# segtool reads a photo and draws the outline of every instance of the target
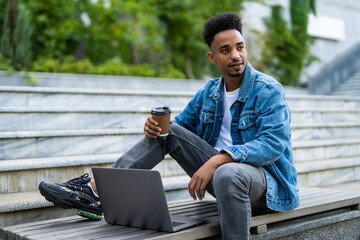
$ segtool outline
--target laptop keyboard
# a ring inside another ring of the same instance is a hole
[[[182,222],[173,221],[172,224],[173,227],[176,227],[184,224],[186,223]]]

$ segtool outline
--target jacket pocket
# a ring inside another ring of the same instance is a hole
[[[255,139],[256,131],[256,124],[255,126],[256,119],[255,114],[248,114],[241,117],[240,118],[238,124],[238,131],[240,131],[244,143]]]
[[[200,123],[201,121],[200,127],[198,130],[199,136],[203,139],[207,141],[209,141],[212,134],[213,129],[215,120],[215,114],[210,112],[201,112],[200,115]]]

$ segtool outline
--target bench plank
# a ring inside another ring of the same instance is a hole
[[[94,239],[143,239],[147,238],[156,239],[168,239],[173,240],[196,239],[210,237],[220,235],[220,230],[216,200],[213,198],[208,198],[202,201],[182,200],[168,203],[170,214],[201,217],[209,219],[209,223],[175,233],[156,232],[156,231],[107,224],[104,220],[98,221],[89,221],[77,216],[49,220],[10,226],[0,229],[0,238],[9,239],[34,239],[38,240],[45,239],[88,239],[90,235]],[[360,193],[356,193],[325,189],[307,188],[300,188],[300,205],[297,209],[287,212],[279,212],[269,211],[263,212],[259,215],[254,214],[251,221],[251,232],[257,234],[263,233],[267,231],[267,225],[269,224],[324,212],[342,208],[346,208],[359,209],[360,199]]]

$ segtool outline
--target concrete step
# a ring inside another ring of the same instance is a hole
[[[91,108],[64,108],[60,109],[52,108],[0,108],[0,131],[31,131],[54,130],[69,130],[92,129],[113,129],[136,128],[143,127],[146,119],[150,114],[150,110],[146,111],[136,110],[132,111],[119,109],[120,108],[101,108],[97,109]],[[179,113],[182,110],[178,108],[172,108],[172,115],[173,117]]]
[[[330,109],[314,108],[295,108],[291,109],[291,113],[292,123],[316,123],[325,122],[323,123],[332,122],[353,122],[360,121],[360,108],[349,109],[337,108]]]
[[[155,106],[160,106],[165,105],[176,108],[177,107],[183,108],[193,96],[197,89],[192,92],[187,91],[185,92],[174,91],[124,90],[85,89],[50,88],[40,87],[6,87],[2,86],[0,89],[0,108],[7,107],[25,107],[29,108],[44,107],[42,108],[51,107],[62,108],[65,106],[74,106],[77,108],[91,108],[110,107],[131,110],[141,110],[148,111]],[[360,109],[360,97],[327,96],[305,95],[290,95],[286,97],[291,109],[296,108],[312,108],[315,106],[319,108],[333,108]]]
[[[125,152],[136,143],[144,136],[141,128],[133,129],[102,129],[80,130],[37,131],[9,132],[0,132],[0,160],[65,156]],[[306,155],[303,151],[309,151],[315,155],[320,153],[324,154],[331,149],[338,154],[334,158],[341,157],[342,154],[356,154],[354,148],[359,147],[360,141],[357,134],[359,131],[359,123],[329,123],[325,124],[305,124],[293,126],[292,135],[294,154],[302,154]],[[322,140],[323,137],[336,138]],[[346,147],[349,150],[343,152]]]
[[[91,167],[109,167],[123,154],[119,153],[113,153],[111,154],[99,154],[76,156],[55,157],[35,158],[12,160],[6,160],[0,161],[0,193],[10,193],[30,191],[36,190],[39,183],[45,179],[56,182],[65,182],[70,179],[77,177],[86,173],[91,173]],[[164,160],[159,163],[154,169],[159,171],[162,177],[173,177],[186,174],[183,170],[177,163],[177,162],[167,155]]]
[[[360,79],[359,82],[346,82],[339,86],[336,90],[352,90],[354,89],[359,90],[360,88]]]
[[[332,95],[337,96],[360,96],[360,89],[354,89],[350,90],[343,90],[339,91],[341,90],[335,91],[333,92]]]
[[[4,132],[0,132],[0,160],[49,157],[66,156],[90,154],[112,153],[125,152],[136,143],[144,136],[142,129],[94,129],[92,130],[75,130],[53,131],[44,131]]]
[[[360,180],[357,181],[349,182],[337,184],[327,185],[324,187],[331,189],[341,190],[355,192],[360,192]]]
[[[355,181],[360,181],[360,156],[358,155],[353,157],[333,159],[329,160],[317,160],[305,162],[294,162],[298,172],[298,182],[299,186],[306,187],[326,187],[331,185],[342,184]]]
[[[142,128],[146,119],[150,114],[149,110],[144,111],[138,110],[129,111],[116,108],[74,108],[70,107],[66,108],[8,108],[0,108],[0,131],[31,131],[54,130],[106,129],[137,128]],[[360,109],[321,109],[317,108],[307,109],[296,109],[291,109],[292,119],[292,123],[310,123],[346,121],[360,121]],[[179,114],[182,108],[172,108],[172,118]]]
[[[144,89],[148,90],[181,91],[193,91],[200,88],[207,82],[203,80],[201,80],[158,78],[145,77],[123,76],[100,75],[78,74],[49,73],[35,72],[31,72],[30,75],[36,76],[36,81],[40,87],[66,88],[97,89]],[[11,75],[4,71],[0,71],[0,86],[28,86],[24,77],[24,73],[20,72],[13,73]]]
[[[313,109],[314,107],[324,109],[360,109],[360,96],[341,96],[319,95],[292,95],[286,97],[290,109],[304,109],[308,108]]]
[[[113,90],[79,89],[49,88],[33,87],[0,87],[0,107],[41,108],[62,108],[65,106],[70,106],[78,108],[94,108],[111,107],[131,111],[138,110],[149,111],[154,107],[167,105],[173,108],[185,106],[194,94],[196,92],[162,91],[148,91],[126,90]]]
[[[340,138],[338,139],[328,139],[306,140],[302,140],[294,141],[292,145],[293,147],[293,155],[296,162],[301,162],[321,160],[328,159],[335,159],[339,158],[359,156],[360,154],[360,138]]]
[[[296,142],[294,141],[309,139],[307,140],[316,139],[320,139],[341,138],[345,138],[360,137],[360,120],[355,122],[336,122],[314,123],[295,123],[291,125],[292,135],[292,141]]]
[[[1,199],[0,204],[0,227],[29,222],[55,218],[76,215],[73,209],[63,209],[58,207],[54,207],[54,205],[46,200],[39,192],[37,189],[33,191],[21,192],[16,193],[0,194]],[[162,179],[167,201],[170,201],[182,199],[191,199],[186,188],[190,178],[186,176],[176,176],[171,178],[163,177]]]

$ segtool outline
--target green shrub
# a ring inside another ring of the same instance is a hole
[[[61,64],[61,72],[64,73],[86,74],[93,74],[97,72],[96,69],[89,59],[85,59],[77,61],[74,61],[70,59],[69,60],[65,60],[63,64]]]
[[[40,58],[32,63],[32,71],[41,72],[52,72],[50,73],[60,72],[60,64],[61,64],[59,59],[44,58]]]
[[[137,65],[131,65],[130,68],[130,75],[135,76],[153,77],[156,77],[158,72],[149,65],[145,64],[139,64]]]
[[[11,60],[5,57],[0,53],[0,70],[6,71],[13,72],[13,69],[11,65]]]
[[[107,75],[128,75],[129,73],[129,67],[120,60],[110,60],[101,65],[97,68],[97,72],[98,74]]]
[[[164,78],[176,78],[185,79],[186,77],[186,76],[183,72],[176,68],[172,65],[168,65],[166,66],[160,70],[159,77]]]

